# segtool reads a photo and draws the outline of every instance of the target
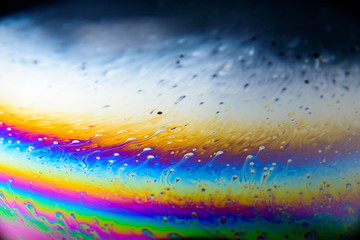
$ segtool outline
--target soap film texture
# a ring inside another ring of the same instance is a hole
[[[357,229],[360,209],[360,104],[359,58],[344,59],[326,49],[319,55],[307,54],[308,43],[300,37],[271,39],[264,32],[259,41],[250,30],[241,26],[242,32],[235,36],[227,34],[233,26],[219,26],[201,31],[173,30],[180,25],[185,29],[193,22],[183,18],[135,17],[98,20],[58,18],[43,20],[44,13],[36,11],[0,19],[0,230],[6,239],[168,239],[191,238],[268,239],[346,239]],[[278,54],[266,49],[272,46],[284,49]]]

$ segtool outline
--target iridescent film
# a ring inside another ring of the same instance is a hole
[[[284,11],[269,3],[257,6],[250,1],[240,1],[236,4],[217,1],[210,3],[198,1],[127,1],[113,2],[62,1],[23,10],[0,18],[0,232],[3,239],[216,239],[350,239],[358,230],[360,203],[360,94],[359,29],[355,21],[330,7],[323,20],[315,19],[313,26],[296,15],[288,21],[279,20],[273,13],[279,14]],[[303,30],[303,25],[314,28]]]

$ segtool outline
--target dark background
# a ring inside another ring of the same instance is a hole
[[[318,11],[322,8],[334,8],[346,13],[347,14],[353,16],[354,20],[360,22],[360,5],[358,1],[342,0],[303,0],[293,0],[289,1],[281,0],[270,1],[258,0],[251,1],[257,4],[266,4],[268,1],[271,4],[279,4],[290,5],[288,11],[296,15],[301,15],[301,12],[306,12],[312,9]],[[176,7],[182,7],[194,2],[206,5],[222,5],[227,4],[232,7],[243,1],[241,0],[133,0],[129,1],[123,0],[115,0],[112,2],[136,2],[144,6],[153,7],[159,7],[165,3],[170,4]],[[21,11],[33,8],[58,2],[66,2],[63,0],[2,0],[0,6],[0,17]],[[95,0],[88,0],[87,3],[91,5],[91,3],[102,2],[101,0],[93,1]],[[296,6],[296,8],[291,7],[291,5]],[[73,2],[78,0],[74,0]]]
[[[40,24],[50,18],[62,18],[66,19],[81,18],[90,21],[107,18],[148,17],[183,17],[195,20],[194,28],[206,31],[217,26],[233,26],[220,34],[230,34],[234,36],[240,33],[244,26],[254,32],[253,38],[267,51],[279,56],[280,60],[287,61],[283,56],[288,54],[281,44],[288,42],[296,36],[308,43],[298,48],[293,57],[301,57],[319,58],[324,53],[336,55],[338,61],[351,61],[360,57],[360,2],[345,0],[331,1],[319,0],[194,0],[66,0],[6,0],[1,2],[0,13],[0,18],[34,9],[38,10],[49,5],[52,10],[46,13],[39,14],[38,20]],[[65,37],[64,32],[60,32],[58,26],[51,26],[45,30],[54,38]],[[188,32],[193,31],[188,25],[182,30]],[[327,30],[326,26],[330,26],[331,30]],[[177,28],[180,32],[181,25]]]

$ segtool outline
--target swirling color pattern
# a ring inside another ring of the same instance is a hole
[[[45,35],[29,17],[2,20],[0,31],[3,37],[1,44],[0,167],[0,228],[12,239],[170,239],[202,237],[207,238],[266,239],[316,239],[347,238],[356,228],[360,211],[360,165],[359,66],[355,64],[321,60],[288,58],[286,62],[264,51],[245,35],[239,39],[218,38],[216,34],[176,36],[171,33],[159,33],[157,40],[146,44],[138,40],[141,50],[133,46],[114,49],[82,33],[99,31],[96,25],[77,27],[77,33],[86,36],[70,45],[48,40],[45,46],[38,46]],[[27,41],[20,44],[16,39],[26,37]],[[106,46],[98,50],[97,45]]]

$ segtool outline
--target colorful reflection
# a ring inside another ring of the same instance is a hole
[[[174,33],[170,31],[172,24],[150,19],[136,21],[132,23],[112,20],[111,23],[74,22],[65,43],[49,37],[44,30],[48,25],[60,23],[58,19],[44,23],[37,22],[35,12],[25,16],[3,19],[0,25],[1,40],[0,49],[0,229],[6,239],[170,239],[193,238],[268,239],[348,239],[357,229],[360,207],[360,125],[359,84],[360,68],[356,61],[340,63],[330,58],[314,59],[310,57],[298,59],[290,56],[284,61],[259,47],[256,42],[244,42],[249,36],[219,38],[216,32],[210,31],[196,35]],[[109,32],[121,37],[130,23],[136,31],[117,43]],[[152,29],[151,34],[142,29],[145,23]],[[286,53],[292,55],[291,45]],[[146,32],[137,39],[140,31]]]

